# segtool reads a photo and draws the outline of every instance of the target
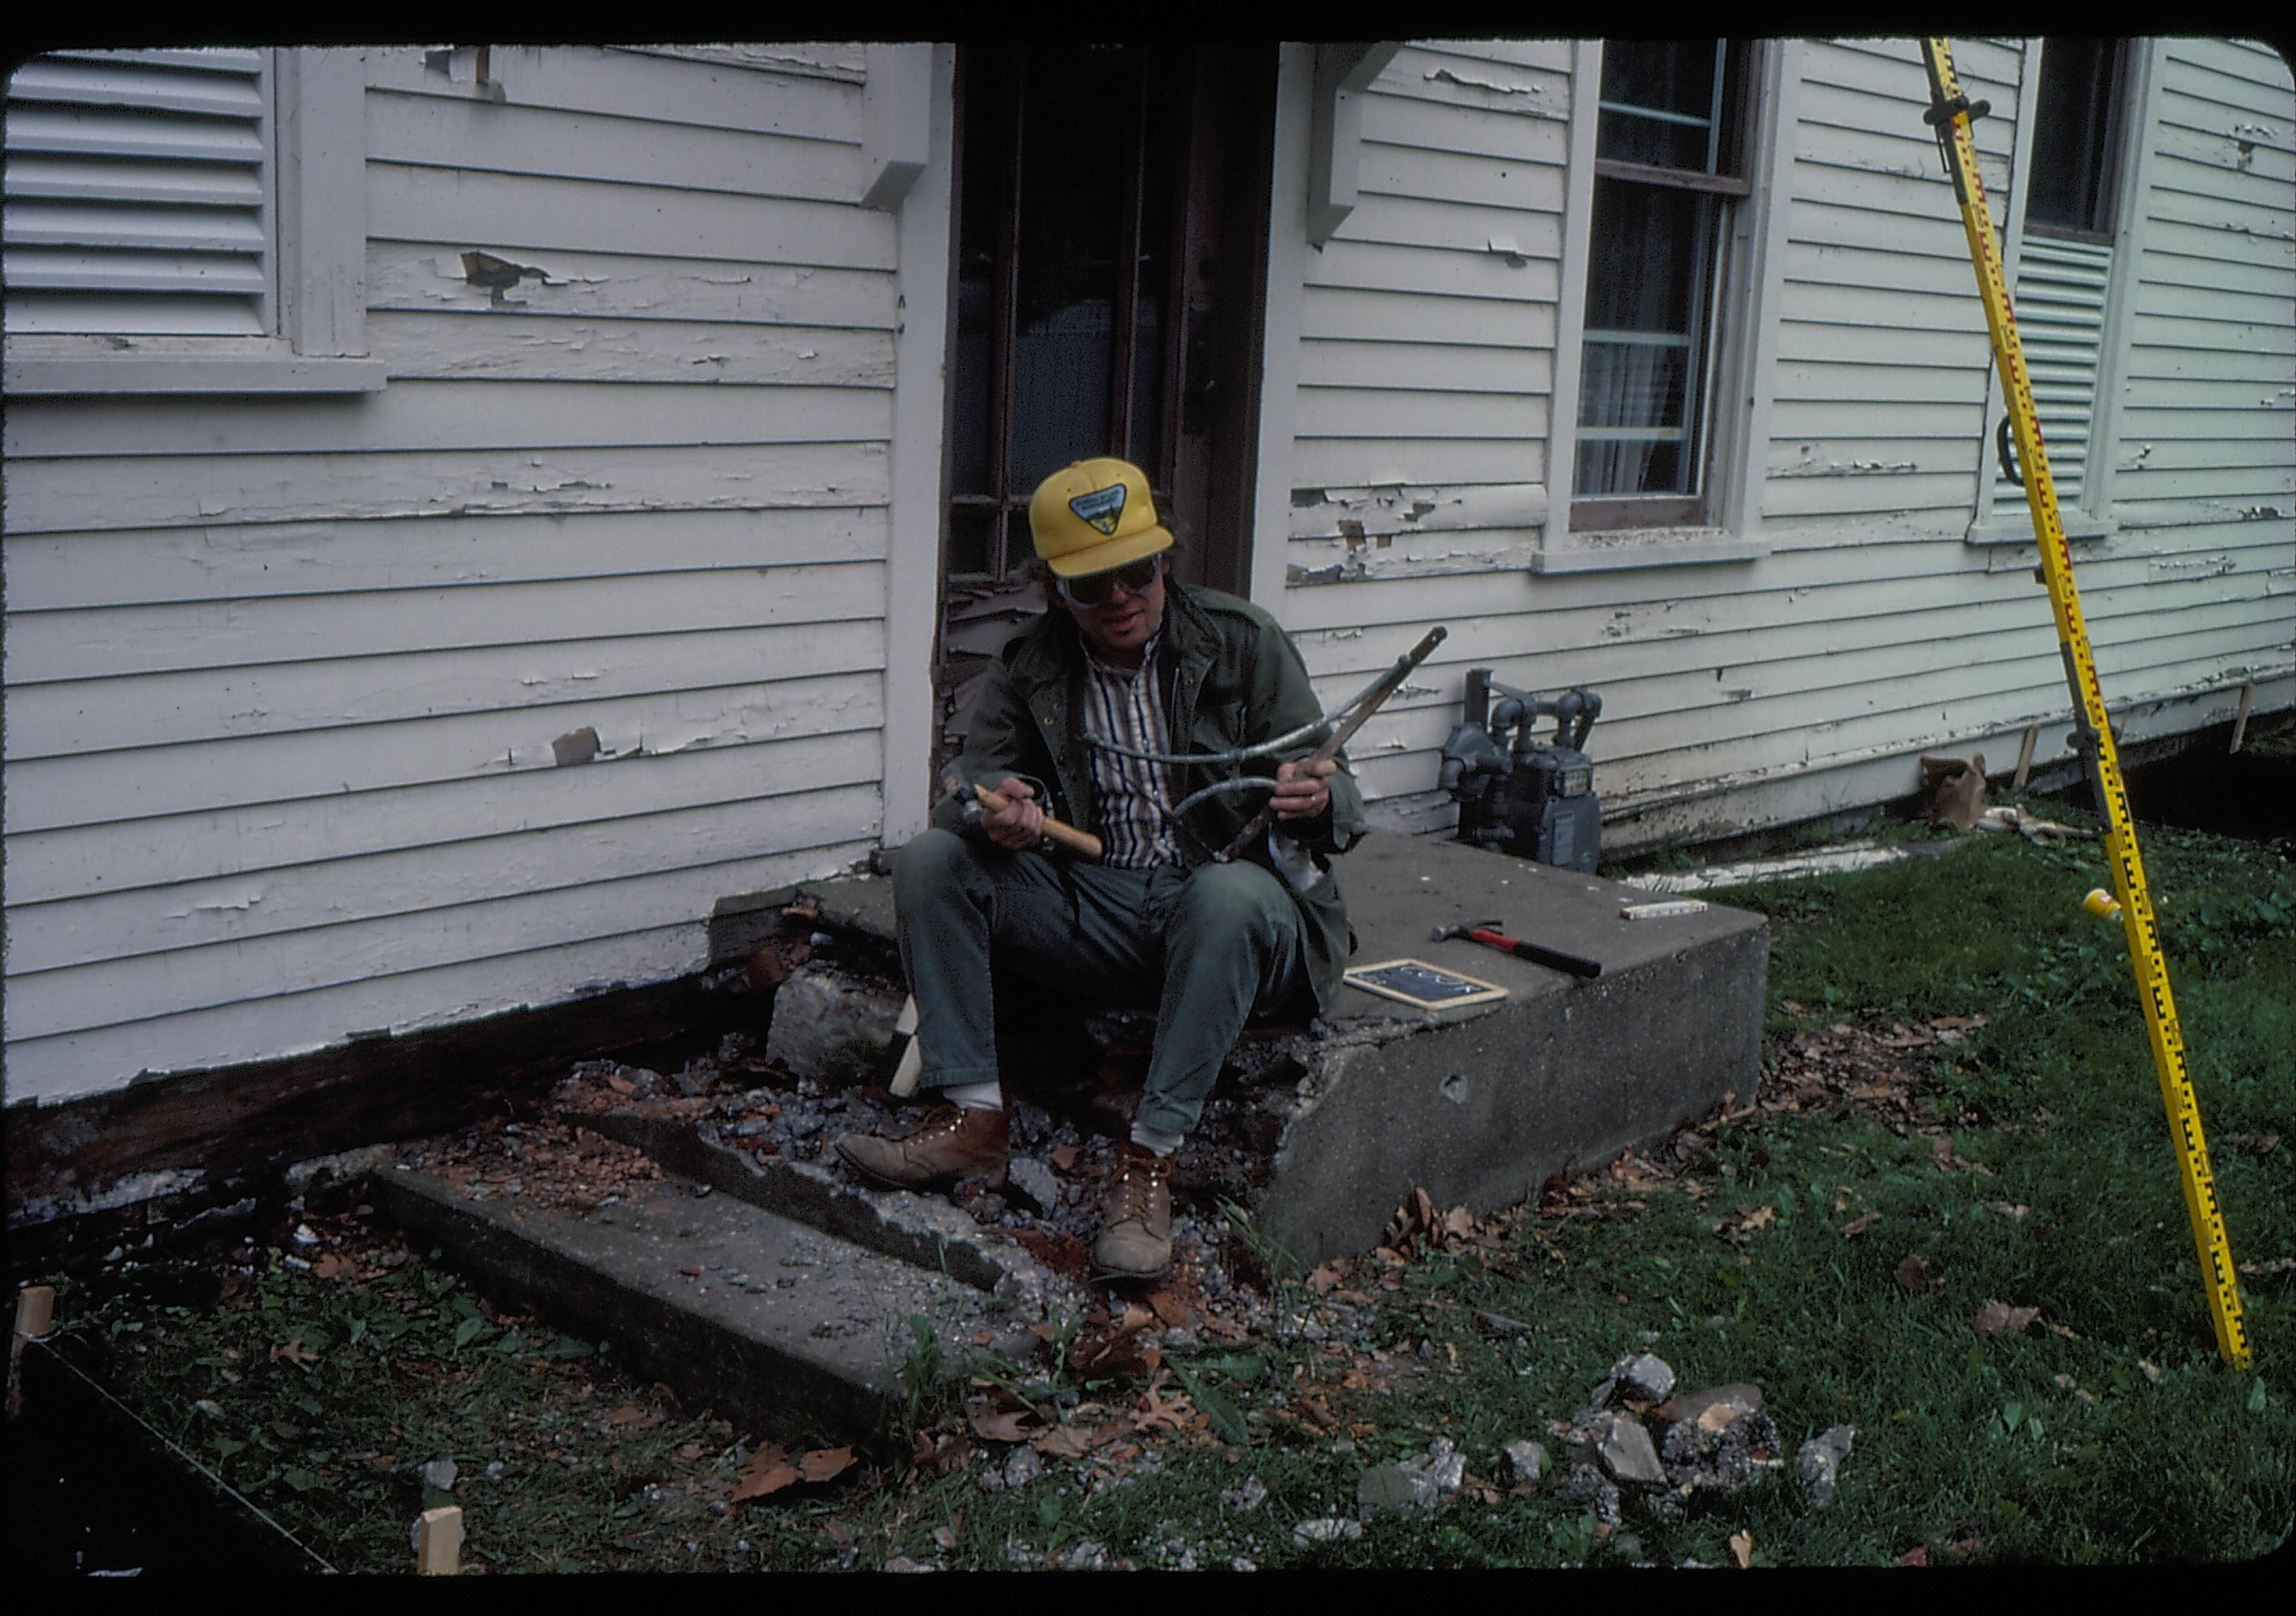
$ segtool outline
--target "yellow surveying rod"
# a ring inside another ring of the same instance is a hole
[[[2089,769],[2092,786],[2107,816],[2104,842],[2161,1092],[2178,1154],[2184,1196],[2204,1275],[2219,1352],[2236,1369],[2251,1366],[2234,1269],[2217,1194],[2161,945],[2102,692],[2078,597],[2066,539],[1971,135],[1972,119],[1988,110],[1984,102],[1972,103],[1957,86],[1948,40],[1937,37],[1923,41],[1932,103],[1923,120],[1931,125],[1956,190],[2007,406],[2073,703],[2073,745]]]

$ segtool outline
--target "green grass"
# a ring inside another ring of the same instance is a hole
[[[939,1341],[917,1338],[889,1454],[874,1470],[718,1513],[735,1433],[676,1411],[550,1332],[490,1318],[460,1285],[414,1263],[361,1294],[266,1262],[252,1308],[176,1314],[120,1301],[73,1325],[158,1417],[340,1562],[382,1570],[405,1564],[406,1522],[425,1499],[407,1466],[450,1452],[471,1475],[507,1453],[512,1481],[461,1485],[478,1557],[493,1568],[879,1565],[898,1554],[957,1570],[1056,1561],[1091,1543],[1135,1565],[1479,1566],[1730,1560],[1732,1534],[1750,1537],[1756,1564],[1890,1564],[1920,1547],[1931,1561],[2101,1563],[2248,1560],[2285,1541],[2296,1507],[2296,1419],[2290,1407],[2296,1271],[2243,1279],[2251,1371],[2220,1362],[2120,929],[2081,913],[2080,896],[2106,881],[2100,848],[1985,837],[1946,857],[1716,896],[1773,920],[1767,1029],[1774,1051],[1800,1031],[1984,1015],[1964,1043],[1913,1049],[1914,1115],[1759,1111],[1704,1129],[1668,1182],[1601,1186],[1574,1205],[1505,1218],[1493,1245],[1421,1256],[1402,1270],[1363,1261],[1320,1300],[1263,1251],[1290,1306],[1332,1337],[1350,1330],[1331,1301],[1357,1292],[1360,1344],[1286,1333],[1177,1361],[1222,1428],[1167,1441],[1128,1470],[1055,1461],[1022,1489],[984,1493],[978,1466],[941,1476],[904,1464],[908,1431],[962,1431],[961,1396]],[[1484,1478],[1507,1440],[1553,1438],[1615,1358],[1648,1347],[1693,1387],[1742,1380],[1760,1385],[1788,1449],[1833,1424],[1857,1428],[1833,1507],[1813,1511],[1788,1479],[1710,1501],[1677,1525],[1659,1524],[1630,1500],[1622,1532],[1606,1537],[1558,1490],[1460,1497],[1436,1513],[1379,1516],[1357,1539],[1302,1545],[1295,1523],[1350,1514],[1362,1470],[1449,1437]],[[2255,1264],[2296,1256],[2296,871],[2251,844],[2148,830],[2143,846],[2172,953],[2172,981],[2234,1257]],[[1137,1382],[1092,1382],[1038,1364],[996,1374],[1045,1408],[1130,1401]],[[1981,1337],[1972,1318],[1988,1300],[2041,1309],[2020,1336]],[[666,1415],[658,1429],[595,1431],[600,1410],[627,1399]],[[215,1395],[233,1366],[229,1455],[193,1400]],[[1477,1308],[1530,1323],[1529,1335],[1495,1339],[1475,1327]],[[379,1476],[341,1460],[351,1449],[395,1451],[401,1468]],[[305,1367],[261,1357],[296,1332],[321,1360]],[[517,1446],[545,1423],[574,1467]],[[1734,1241],[1714,1225],[1765,1206],[1773,1218]],[[1910,1293],[1894,1276],[1909,1254],[1926,1260],[1928,1286]],[[1295,1417],[1318,1399],[1341,1418],[1345,1437]],[[1247,1476],[1267,1490],[1256,1509],[1231,1501]],[[1939,1168],[1934,1141],[1949,1133],[1954,1168]],[[279,1437],[272,1420],[328,1435]]]

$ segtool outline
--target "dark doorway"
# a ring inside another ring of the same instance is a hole
[[[1275,63],[1273,45],[1016,45],[963,48],[957,68],[957,231],[940,649],[936,669],[936,767],[958,752],[986,660],[1014,625],[1046,604],[1018,571],[1032,553],[1026,505],[1042,478],[1075,459],[1115,453],[1146,471],[1160,513],[1180,540],[1179,578],[1239,594],[1249,588]]]

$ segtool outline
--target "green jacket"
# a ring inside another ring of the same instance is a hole
[[[1169,751],[1219,751],[1264,742],[1312,722],[1322,713],[1299,652],[1269,613],[1245,600],[1168,581],[1159,662]],[[992,661],[971,722],[961,768],[972,783],[991,786],[1010,775],[1037,784],[1048,813],[1082,829],[1097,829],[1095,795],[1083,734],[1086,652],[1076,626],[1065,612],[1054,609],[1013,634]],[[1332,806],[1313,819],[1279,822],[1281,833],[1305,849],[1325,875],[1305,895],[1285,883],[1304,915],[1310,969],[1319,1009],[1333,1002],[1353,940],[1329,855],[1342,853],[1365,833],[1363,800],[1342,752],[1329,783]],[[1211,848],[1225,847],[1267,799],[1240,792],[1213,799],[1189,813],[1189,826]],[[1225,770],[1192,765],[1177,770],[1176,801],[1226,775]],[[1246,772],[1272,777],[1280,763],[1310,756],[1313,742],[1242,766]],[[946,797],[934,809],[934,824],[953,831],[962,826],[961,804]],[[1182,836],[1183,855],[1193,864],[1204,862],[1202,850]],[[1268,863],[1264,839],[1241,856]]]

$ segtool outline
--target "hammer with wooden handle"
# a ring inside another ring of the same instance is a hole
[[[896,1022],[895,1032],[907,1040],[888,1087],[893,1095],[905,1098],[915,1092],[922,1076],[922,1050],[916,1036],[918,1008],[913,996],[906,999]],[[1010,800],[992,788],[975,786],[953,766],[941,775],[946,792],[967,803],[968,819],[976,818],[980,811],[999,812],[1009,807]],[[1104,850],[1101,840],[1046,815],[1042,828],[1046,839],[1083,858],[1097,861]]]
[[[977,820],[980,812],[1001,812],[1010,806],[1010,799],[990,787],[974,785],[952,766],[942,775],[944,789],[967,804],[967,820]],[[1043,833],[1047,840],[1086,859],[1097,861],[1103,855],[1103,846],[1100,839],[1046,815],[1043,821]]]

